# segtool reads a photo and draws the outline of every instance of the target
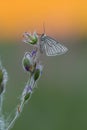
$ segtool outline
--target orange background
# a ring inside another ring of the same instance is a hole
[[[46,34],[47,32],[50,36],[50,33],[52,33],[55,35],[56,33],[60,35],[68,35],[74,33],[82,34],[87,32],[87,1],[85,0],[45,0],[44,1],[38,0],[13,0],[15,1],[9,0],[2,0],[4,1],[0,1],[0,36],[11,36],[15,37],[16,35],[20,35],[25,31],[29,31],[33,32],[35,30],[42,34],[43,30],[43,22],[45,22]]]

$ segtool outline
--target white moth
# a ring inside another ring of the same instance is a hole
[[[50,37],[45,34],[41,34],[40,39],[40,52],[44,53],[43,52],[45,51],[47,56],[52,56],[61,55],[67,52],[68,50],[66,47],[59,42],[58,42],[54,39]]]

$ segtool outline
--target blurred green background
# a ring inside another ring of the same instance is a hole
[[[37,84],[38,88],[37,89],[33,94],[31,99],[29,103],[26,104],[20,117],[16,122],[12,130],[66,130],[87,130],[87,38],[83,38],[72,42],[68,41],[65,45],[68,47],[69,51],[64,55],[53,57],[46,57],[45,55],[41,57],[41,60],[44,66],[43,73],[38,83]],[[1,41],[0,42],[0,58],[4,67],[5,67],[8,73],[8,81],[5,94],[4,101],[3,111],[5,115],[5,116],[9,116],[9,113],[13,113],[15,106],[20,103],[20,97],[23,89],[28,79],[28,76],[24,71],[22,67],[22,59],[25,52],[31,50],[30,46],[29,46],[18,41],[3,40]],[[15,43],[16,44],[11,44],[11,43]]]

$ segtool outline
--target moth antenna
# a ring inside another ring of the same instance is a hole
[[[45,35],[45,23],[43,23],[43,32]],[[41,36],[43,34],[37,33],[37,35]]]
[[[45,23],[43,23],[43,29],[45,35]]]

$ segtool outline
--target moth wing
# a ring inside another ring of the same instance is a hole
[[[61,55],[67,52],[68,50],[66,47],[52,38],[48,36],[47,35],[44,42],[46,43],[44,44],[45,46],[46,55],[48,56],[52,56]]]

